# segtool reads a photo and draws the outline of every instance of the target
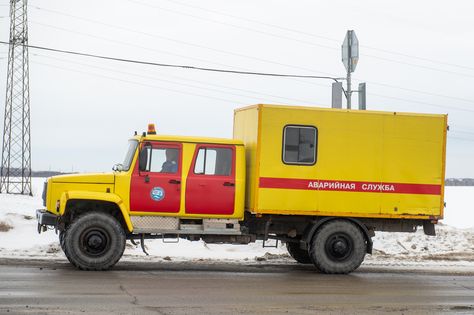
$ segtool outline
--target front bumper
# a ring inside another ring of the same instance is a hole
[[[38,209],[36,212],[36,216],[38,223],[38,232],[41,233],[41,231],[45,231],[49,225],[57,229],[59,220],[59,216],[58,216],[47,211],[43,209]]]

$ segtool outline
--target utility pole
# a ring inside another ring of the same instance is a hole
[[[347,73],[346,83],[347,82],[346,94],[347,100],[347,109],[351,109],[351,100],[352,96],[351,83],[351,73],[349,70]]]
[[[366,110],[366,83],[360,83],[359,85],[358,92],[359,106],[359,110]]]
[[[0,172],[0,193],[32,195],[31,180],[31,154],[30,121],[29,79],[28,46],[27,0],[10,0],[10,34],[8,60],[8,69],[6,91],[6,95],[2,152],[2,156]]]

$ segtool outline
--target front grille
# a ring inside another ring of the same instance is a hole
[[[46,207],[46,201],[47,191],[48,181],[45,181],[44,184],[43,190],[42,194],[43,206]]]

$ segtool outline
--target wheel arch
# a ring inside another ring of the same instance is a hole
[[[115,194],[107,193],[88,192],[76,191],[69,191],[62,194],[60,202],[60,213],[65,223],[69,222],[76,216],[89,211],[96,211],[108,213],[117,218],[124,228],[130,232],[134,229],[128,212],[121,198]]]
[[[372,239],[371,234],[365,225],[359,220],[354,218],[346,217],[326,217],[317,221],[313,224],[308,226],[303,235],[302,239],[306,245],[310,243],[313,237],[319,228],[320,228],[325,224],[331,221],[339,220],[340,221],[348,221],[355,224],[363,233],[365,239],[367,243],[367,247],[366,252],[372,255],[373,243]]]

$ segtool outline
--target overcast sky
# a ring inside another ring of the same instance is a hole
[[[474,177],[474,75],[472,1],[427,1],[301,1],[249,0],[229,1],[207,0],[196,1],[176,0],[117,0],[91,1],[29,0],[29,44],[139,60],[254,71],[320,75],[345,76],[345,69],[341,62],[340,47],[347,29],[355,30],[361,45],[359,62],[352,83],[367,82],[368,109],[430,113],[448,113],[450,130],[448,138],[447,177]],[[148,122],[156,122],[158,133],[167,134],[232,137],[233,109],[256,103],[306,105],[331,107],[331,82],[322,80],[271,78],[233,75],[125,64],[30,49],[30,82],[32,118],[32,166],[34,170],[89,171],[109,171],[114,163],[121,162],[125,153],[126,141],[135,131],[145,131]],[[8,1],[0,0],[1,40],[9,40]],[[8,46],[0,46],[0,95],[5,91]],[[3,101],[1,126],[3,131]],[[357,96],[352,101],[357,106]]]

